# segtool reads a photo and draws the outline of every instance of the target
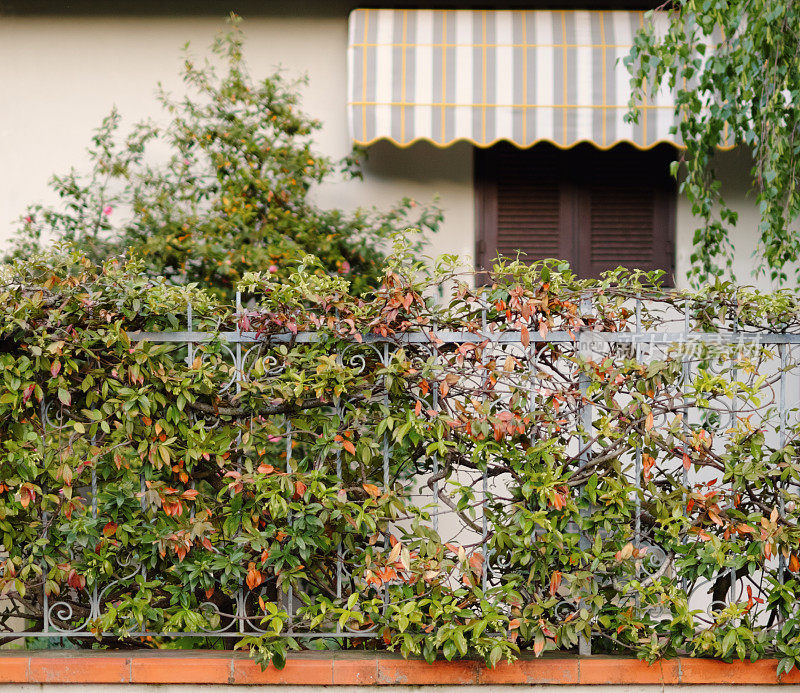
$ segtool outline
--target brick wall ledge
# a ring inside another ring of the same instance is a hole
[[[389,653],[298,653],[291,657],[282,671],[271,667],[264,671],[244,654],[214,651],[168,651],[80,652],[60,650],[32,652],[0,651],[0,683],[65,684],[248,684],[327,685],[497,685],[506,684],[616,685],[647,684],[665,685],[718,684],[800,684],[800,674],[796,669],[777,677],[777,660],[761,660],[755,663],[723,662],[717,660],[686,658],[659,661],[651,666],[635,659],[598,656],[523,658],[511,664],[501,663],[492,670],[477,661],[439,661],[430,665],[421,660],[405,660]]]

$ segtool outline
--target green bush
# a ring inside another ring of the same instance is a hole
[[[317,271],[346,277],[357,294],[377,287],[392,233],[413,227],[436,232],[442,215],[436,207],[419,207],[407,197],[387,212],[322,209],[308,197],[314,186],[334,176],[359,177],[358,150],[338,164],[312,150],[311,137],[321,125],[298,110],[298,84],[277,73],[257,82],[250,77],[243,56],[243,36],[235,16],[232,31],[219,37],[213,45],[214,61],[197,62],[187,55],[182,74],[188,93],[178,100],[160,89],[159,98],[169,122],[162,129],[151,122],[138,123],[125,138],[119,138],[120,118],[115,109],[103,122],[93,138],[89,152],[92,168],[86,175],[74,171],[52,179],[51,184],[61,201],[57,207],[31,206],[24,215],[11,252],[14,257],[29,257],[49,241],[69,241],[96,262],[128,254],[143,260],[142,271],[175,284],[194,283],[228,299],[245,273],[258,270],[271,273],[283,280],[306,255],[313,254],[321,261]]]
[[[800,303],[787,293],[763,294],[718,283],[699,294],[661,292],[654,276],[616,271],[600,281],[578,281],[564,265],[500,262],[490,285],[476,289],[444,258],[432,279],[420,279],[411,248],[400,244],[372,301],[352,295],[347,280],[317,272],[314,258],[279,283],[269,273],[247,275],[240,286],[248,307],[239,313],[200,288],[174,286],[142,276],[142,262],[96,266],[79,254],[46,256],[7,267],[0,292],[0,360],[4,387],[0,399],[0,589],[6,627],[19,615],[41,629],[48,595],[50,620],[60,628],[91,630],[105,647],[140,641],[137,632],[195,633],[231,627],[237,613],[266,632],[240,640],[263,662],[281,664],[291,648],[387,648],[427,658],[481,656],[491,665],[520,651],[573,651],[580,637],[591,638],[594,652],[629,653],[648,659],[679,654],[748,659],[776,655],[785,669],[800,661],[797,422],[789,418],[780,440],[774,348],[708,347],[645,358],[639,347],[599,343],[583,352],[581,335],[613,337],[634,327],[669,330],[685,307],[698,333],[730,330],[798,333]],[[194,346],[131,340],[134,332],[185,330],[187,303],[192,302],[195,328],[215,336]],[[155,638],[143,642],[151,646],[219,646],[217,637]],[[221,333],[245,331],[239,372]],[[424,298],[445,284],[454,291],[441,305]],[[704,611],[712,599],[725,599],[733,572],[738,586],[735,596]],[[316,633],[316,639],[285,634],[290,621],[295,632]]]

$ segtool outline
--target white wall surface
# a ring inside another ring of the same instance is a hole
[[[85,148],[93,130],[115,104],[128,124],[159,113],[154,89],[160,80],[172,92],[180,92],[181,45],[189,40],[196,54],[203,54],[216,33],[226,27],[222,19],[198,17],[0,17],[0,247],[27,203],[35,201],[55,202],[46,184],[52,174],[86,166]],[[373,206],[386,207],[404,195],[427,203],[438,193],[446,213],[446,224],[430,252],[473,253],[472,147],[463,144],[442,151],[424,143],[405,150],[382,143],[371,149],[364,182],[341,182],[324,186],[316,194],[320,204],[341,207]],[[252,75],[261,77],[282,65],[290,76],[310,75],[310,85],[304,90],[303,109],[324,124],[316,140],[320,152],[338,158],[350,152],[346,120],[346,15],[334,17],[258,17],[245,21],[246,54]]]
[[[715,167],[722,183],[722,193],[733,210],[739,213],[738,223],[731,233],[731,237],[734,247],[733,271],[739,284],[757,286],[763,289],[776,288],[766,275],[756,276],[756,261],[753,254],[756,249],[758,236],[758,226],[760,219],[751,189],[750,172],[753,163],[748,151],[741,149],[717,152]],[[692,217],[690,206],[685,198],[678,198],[676,225],[676,274],[679,279],[685,278],[690,266],[690,256],[692,252],[692,241],[695,229],[700,225],[698,220]],[[794,277],[793,270],[787,272],[791,283]]]
[[[51,174],[86,165],[85,149],[92,131],[115,104],[128,124],[158,113],[154,87],[159,80],[172,91],[180,91],[180,45],[189,40],[196,54],[203,54],[215,34],[225,26],[222,18],[159,16],[0,16],[0,250],[14,227],[14,222],[29,201],[55,202],[46,185]],[[431,246],[431,253],[452,252],[472,256],[474,245],[474,206],[471,145],[461,144],[441,150],[423,142],[403,150],[385,142],[371,147],[363,182],[340,182],[325,185],[315,193],[320,204],[345,207],[374,206],[385,207],[405,195],[427,203],[437,193],[445,213],[445,224]],[[303,106],[308,113],[324,123],[316,141],[321,152],[337,158],[347,153],[350,145],[346,125],[346,17],[344,12],[330,16],[309,13],[304,16],[260,16],[246,20],[247,58],[254,76],[262,76],[282,64],[290,75],[309,74],[310,82],[304,93]],[[720,170],[726,175],[726,192],[741,218],[734,235],[737,249],[735,270],[740,281],[750,282],[757,215],[754,203],[746,198],[746,175],[750,164],[745,154],[726,152]],[[680,281],[688,268],[694,222],[685,201],[679,202],[677,220],[677,273]]]

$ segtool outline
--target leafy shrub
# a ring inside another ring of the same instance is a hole
[[[12,256],[26,258],[51,240],[68,241],[97,262],[127,254],[143,260],[142,271],[177,284],[194,283],[228,299],[246,271],[274,272],[276,279],[284,279],[305,256],[313,253],[320,261],[319,271],[347,277],[356,294],[376,287],[380,277],[391,234],[409,227],[437,231],[442,213],[436,208],[419,208],[407,197],[385,213],[320,208],[308,196],[314,186],[339,173],[347,178],[360,176],[357,151],[338,164],[312,150],[311,137],[321,126],[298,109],[298,84],[277,73],[257,82],[250,77],[243,56],[243,36],[235,16],[232,31],[218,38],[211,49],[224,70],[210,60],[199,64],[188,54],[182,72],[188,92],[179,100],[160,89],[158,97],[170,121],[163,129],[150,122],[138,123],[125,138],[119,139],[120,117],[114,109],[93,137],[89,152],[92,168],[87,176],[74,171],[50,181],[61,202],[57,207],[30,206],[15,238]]]
[[[433,659],[479,655],[491,665],[520,651],[573,650],[584,636],[595,650],[651,658],[681,654],[745,659],[777,655],[786,670],[800,659],[797,422],[777,415],[778,390],[785,385],[768,345],[699,345],[694,353],[608,341],[633,329],[672,329],[688,309],[695,334],[770,332],[798,334],[800,306],[788,293],[763,294],[718,283],[697,294],[663,292],[651,276],[619,270],[600,281],[578,281],[564,265],[499,262],[489,286],[475,288],[445,257],[432,279],[419,279],[411,248],[399,245],[379,289],[369,301],[351,294],[347,280],[318,272],[313,258],[280,283],[267,273],[247,275],[241,285],[247,308],[238,311],[201,289],[143,278],[141,263],[95,265],[79,254],[49,256],[8,267],[0,295],[0,359],[4,388],[0,401],[0,535],[5,553],[0,565],[6,628],[21,614],[38,630],[45,618],[64,631],[92,631],[106,647],[139,640],[156,647],[170,645],[159,633],[194,633],[178,644],[218,646],[219,638],[196,633],[264,629],[240,639],[263,662],[281,663],[291,647],[388,648]],[[212,339],[190,345],[131,339],[137,331],[184,330],[191,300],[195,330],[210,331]],[[454,290],[441,305],[423,298],[445,283]],[[245,333],[238,345],[219,335]],[[787,370],[796,363],[782,351]]]

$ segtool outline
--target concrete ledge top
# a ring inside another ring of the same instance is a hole
[[[734,661],[729,663],[710,659],[680,658],[659,661],[652,665],[635,659],[599,656],[583,657],[546,656],[539,658],[524,657],[511,664],[502,662],[493,669],[487,668],[483,662],[470,660],[426,662],[418,659],[406,660],[390,653],[307,652],[291,655],[282,671],[270,666],[265,672],[245,654],[217,651],[141,651],[89,652],[62,650],[58,651],[0,651],[0,683],[65,684],[206,684],[365,685],[492,685],[525,684],[588,685],[671,685],[716,684],[767,685],[800,683],[798,669],[777,677],[777,660],[761,660],[754,663]]]

